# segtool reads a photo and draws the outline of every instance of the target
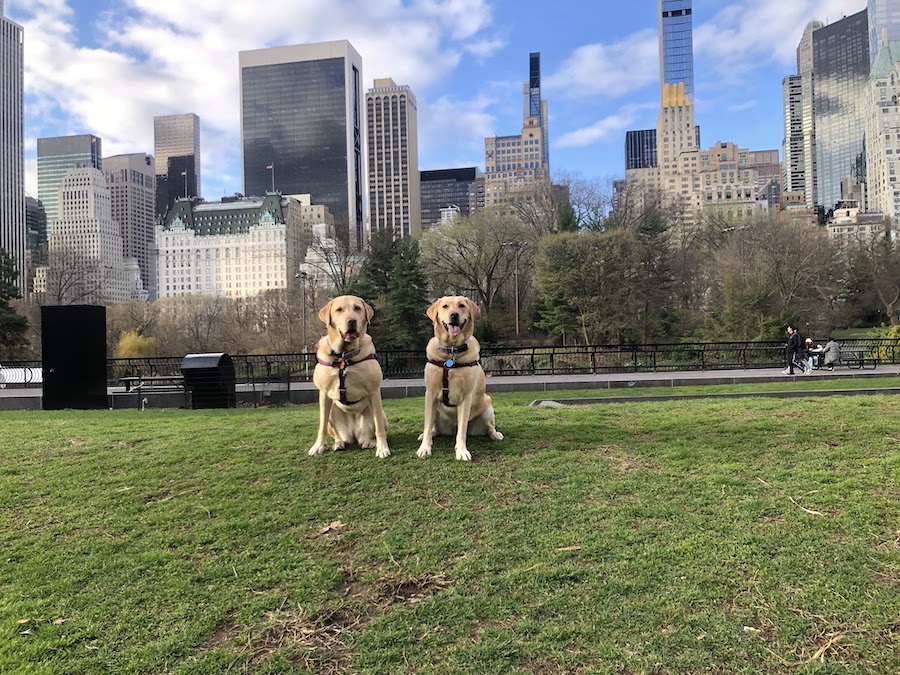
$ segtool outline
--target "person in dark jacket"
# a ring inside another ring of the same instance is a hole
[[[801,352],[803,348],[802,337],[794,325],[787,325],[787,332],[789,336],[786,348],[786,357],[788,368],[781,372],[787,375],[794,375],[794,367],[799,368],[803,374],[808,374],[812,372],[801,357]]]

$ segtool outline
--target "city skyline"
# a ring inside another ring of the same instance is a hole
[[[581,3],[564,9],[544,3],[501,0],[455,0],[413,4],[347,2],[329,12],[318,3],[262,0],[251,8],[229,3],[207,17],[199,0],[171,4],[136,0],[127,6],[102,0],[6,0],[6,14],[25,27],[25,119],[26,189],[35,195],[36,138],[84,133],[102,136],[107,154],[153,152],[153,117],[192,111],[201,117],[205,197],[211,199],[241,191],[238,51],[346,38],[362,55],[364,89],[383,76],[410,86],[419,101],[419,166],[425,170],[484,165],[484,137],[517,133],[521,124],[521,94],[529,52],[541,52],[543,70],[542,97],[550,103],[550,163],[554,174],[564,171],[602,180],[624,176],[624,132],[653,126],[658,108],[659,74],[657,0],[617,7]],[[783,134],[782,79],[796,70],[796,48],[806,24],[816,18],[828,24],[867,7],[865,0],[731,1],[693,0],[696,119],[703,129],[704,145],[726,140],[756,150],[781,148]],[[280,17],[277,25],[256,19],[270,12]]]

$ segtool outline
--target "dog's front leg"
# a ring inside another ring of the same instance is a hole
[[[436,408],[436,402],[434,398],[430,393],[426,391],[425,402],[425,409],[424,430],[420,437],[421,443],[417,453],[418,458],[427,458],[431,456],[436,421],[435,417],[437,413]]]
[[[319,425],[317,437],[315,442],[308,452],[308,456],[314,456],[322,454],[325,449],[327,425],[332,411],[333,401],[324,390],[319,392],[319,406],[320,412]]]
[[[472,405],[472,395],[466,395],[457,407],[457,429],[455,451],[457,460],[466,461],[471,461],[471,455],[467,448],[467,436],[469,417]]]
[[[387,421],[383,406],[380,389],[376,389],[369,398],[369,409],[373,417],[376,439],[376,457],[381,458],[389,457],[391,453],[388,445],[387,436]]]

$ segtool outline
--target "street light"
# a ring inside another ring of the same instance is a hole
[[[306,286],[308,275],[306,271],[300,271],[294,277],[301,279],[302,311],[302,331],[303,349],[304,355],[307,351],[307,309]]]
[[[516,341],[520,342],[519,293],[519,286],[518,263],[521,250],[527,246],[527,242],[510,242],[501,243],[502,248],[513,247],[515,251],[514,264],[515,296],[515,319]]]

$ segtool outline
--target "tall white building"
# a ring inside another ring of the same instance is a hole
[[[879,44],[876,59],[872,67],[866,91],[865,105],[866,115],[866,150],[868,210],[879,212],[891,217],[893,222],[900,222],[900,157],[900,40]]]
[[[123,254],[125,258],[132,258],[137,261],[142,287],[151,291],[155,288],[155,253],[154,236],[155,214],[155,166],[153,156],[142,153],[134,153],[103,158],[104,172],[110,192],[112,218],[120,226],[123,244]]]
[[[119,226],[112,218],[110,192],[102,171],[91,167],[79,167],[68,170],[58,189],[58,213],[55,226],[49,238],[49,268],[47,275],[48,302],[66,304],[114,304],[123,302],[130,296],[125,272],[122,237]]]
[[[26,241],[27,237],[24,176],[23,111],[23,81],[24,77],[23,36],[22,27],[3,16],[3,1],[0,0],[0,247],[14,258],[18,272],[17,285],[23,296],[27,287],[26,276]]]
[[[374,80],[374,87],[366,93],[368,141],[368,169],[370,224],[372,230],[391,230],[395,238],[418,237],[421,233],[420,174],[418,165],[417,118],[416,97],[407,85],[398,85],[390,78]]]

